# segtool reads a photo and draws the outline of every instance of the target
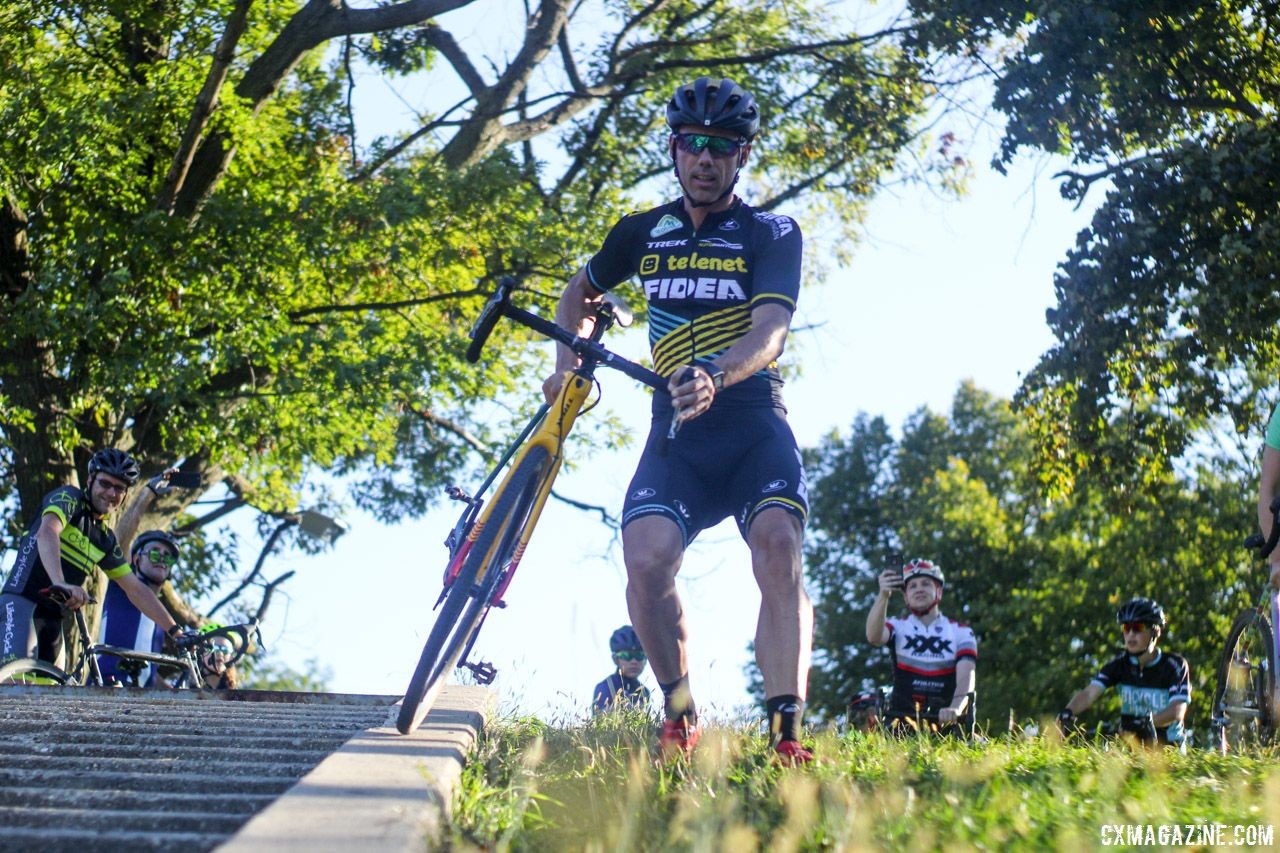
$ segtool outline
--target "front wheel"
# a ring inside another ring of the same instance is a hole
[[[1255,611],[1245,611],[1238,616],[1232,626],[1218,667],[1217,682],[1213,705],[1215,734],[1221,751],[1238,751],[1244,747],[1267,745],[1275,734],[1275,710],[1274,706],[1275,674],[1274,645],[1270,627],[1262,615]]]
[[[9,662],[0,668],[0,686],[15,685],[65,685],[71,682],[71,678],[67,673],[55,666],[33,658],[22,658]]]
[[[475,540],[457,576],[453,581],[423,649],[398,713],[397,730],[406,735],[416,729],[431,706],[446,676],[469,646],[492,601],[500,575],[510,561],[528,523],[542,484],[550,469],[550,455],[544,447],[532,447],[507,479],[494,499],[485,525]]]

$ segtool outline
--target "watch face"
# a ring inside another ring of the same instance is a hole
[[[723,390],[724,380],[724,371],[716,369],[711,371],[710,375],[716,392]]]

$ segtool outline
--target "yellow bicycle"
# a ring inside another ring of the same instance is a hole
[[[606,299],[596,312],[594,330],[589,338],[580,337],[541,317],[511,305],[510,299],[517,282],[508,276],[502,279],[473,327],[466,356],[471,363],[477,362],[485,343],[499,319],[507,317],[571,348],[578,356],[581,364],[570,373],[555,401],[543,405],[487,477],[474,498],[453,485],[449,496],[467,505],[445,542],[451,554],[436,607],[439,611],[407,689],[398,716],[397,729],[405,735],[415,730],[433,703],[450,670],[467,667],[480,683],[491,683],[497,673],[491,664],[467,659],[490,608],[506,606],[503,597],[522,558],[562,462],[564,442],[587,401],[599,366],[614,368],[655,389],[667,387],[665,378],[612,352],[598,342],[605,331],[614,324],[627,325],[625,309]],[[480,498],[505,467],[507,471],[487,504]]]

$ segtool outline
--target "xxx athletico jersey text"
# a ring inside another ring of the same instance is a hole
[[[914,714],[917,708],[932,713],[951,702],[955,694],[957,661],[965,657],[977,661],[976,637],[970,627],[939,614],[928,626],[913,614],[904,618],[890,618],[885,621],[891,633],[890,647],[895,667],[891,709],[896,712]]]
[[[110,577],[115,578],[129,573],[130,569],[113,532],[102,519],[94,515],[84,491],[72,486],[62,486],[45,496],[40,513],[19,541],[17,560],[3,588],[3,592],[18,594],[37,601],[39,591],[50,586],[51,580],[40,558],[36,543],[36,533],[46,515],[54,515],[64,523],[60,541],[62,570],[66,583],[80,586],[97,565]]]
[[[649,335],[655,372],[667,378],[682,366],[720,355],[750,330],[752,309],[772,302],[794,312],[798,296],[802,249],[801,232],[792,218],[759,211],[737,200],[728,210],[710,213],[696,232],[680,200],[648,211],[628,216],[616,224],[586,268],[590,284],[602,293],[638,275],[649,307]],[[773,364],[716,395],[712,408],[767,407],[782,409],[781,380],[777,365]],[[655,416],[670,416],[670,396],[664,391],[655,391],[653,408]]]

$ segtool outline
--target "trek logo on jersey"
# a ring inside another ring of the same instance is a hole
[[[642,282],[648,300],[693,299],[746,302],[747,297],[737,280],[709,277],[692,278],[680,277],[646,279]]]
[[[676,217],[666,213],[649,232],[651,237],[658,237],[679,229],[683,227],[683,223]]]
[[[769,493],[778,491],[786,487],[787,483],[785,480],[778,479],[769,483],[762,489],[762,493]]]
[[[659,249],[679,247],[687,245],[688,239],[674,239],[676,240],[653,241],[646,243],[648,249]]]
[[[699,240],[698,244],[699,248],[715,248],[736,251],[741,251],[744,246],[740,243],[734,243],[719,237],[710,237]]]
[[[632,500],[643,500],[655,496],[656,490],[652,488],[646,487],[636,490],[631,496]]]
[[[935,636],[931,637],[919,635],[911,635],[904,638],[903,642],[906,649],[917,653],[934,654],[950,653],[952,649],[950,640]]]

